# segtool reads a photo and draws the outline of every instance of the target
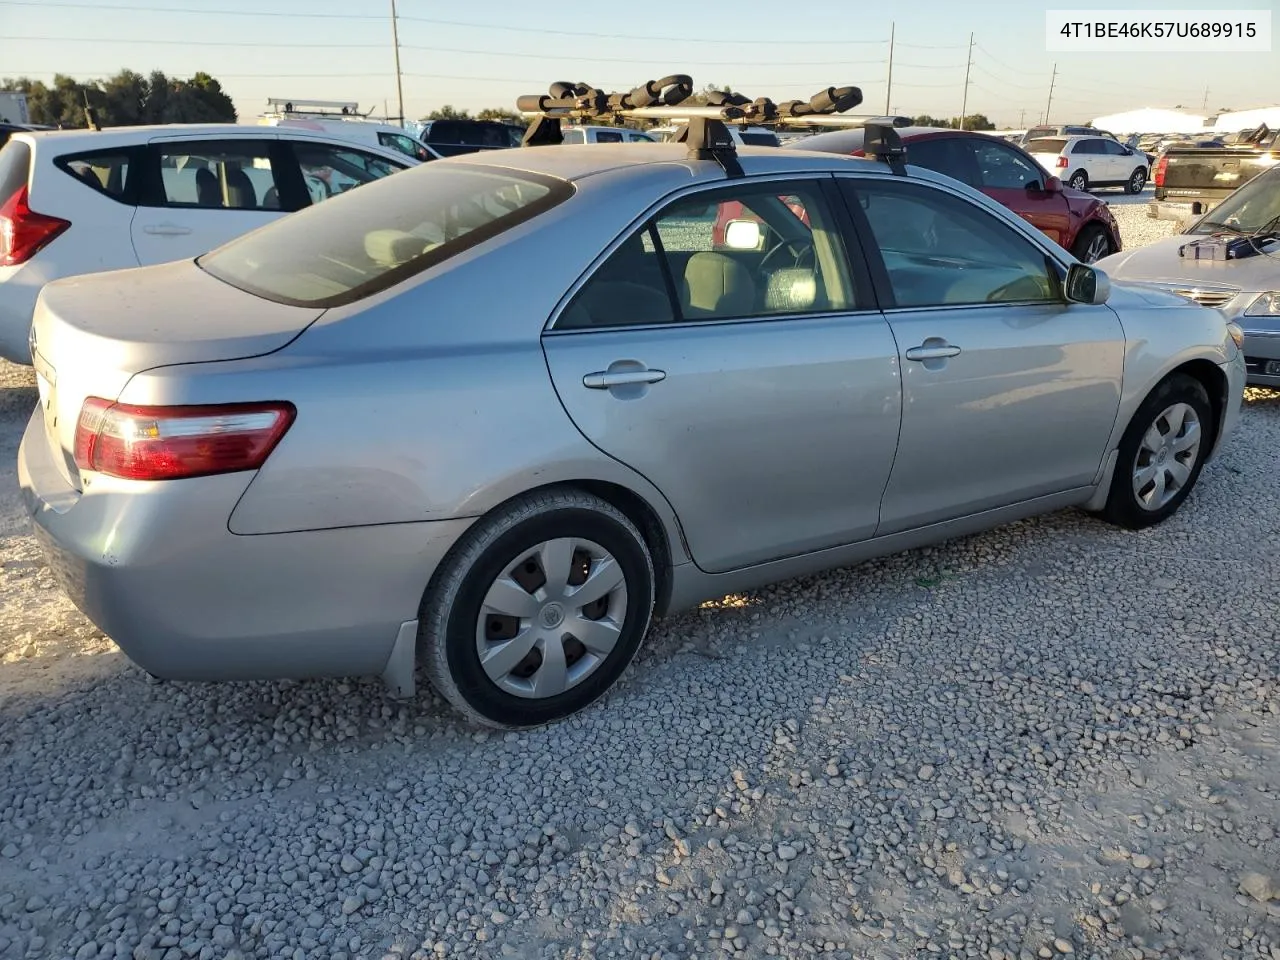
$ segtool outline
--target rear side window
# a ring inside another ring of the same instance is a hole
[[[366,184],[360,189],[280,219],[197,259],[207,273],[233,286],[271,301],[300,306],[331,307],[357,301],[402,281],[542,213],[573,195],[573,185],[563,180],[526,173],[459,165],[429,164]]]
[[[596,132],[596,141],[600,143],[619,143],[623,142],[623,137],[622,133],[615,131],[608,131],[602,130]]]
[[[972,145],[967,141],[953,136],[909,141],[907,145],[907,162],[935,171],[972,186],[978,186],[978,178],[973,158]]]
[[[5,203],[22,188],[28,184],[31,154],[30,149],[24,141],[10,140],[0,150],[0,204]]]
[[[195,207],[249,210],[280,210],[278,177],[271,158],[269,140],[253,141],[234,141],[179,142],[155,144],[160,164],[162,206]]]
[[[761,132],[745,131],[740,134],[743,145],[758,146],[779,146],[779,141],[776,135],[768,132]]]
[[[135,185],[130,179],[131,162],[133,151],[126,149],[87,153],[58,157],[55,162],[59,169],[97,191],[106,195],[119,202],[132,204]]]

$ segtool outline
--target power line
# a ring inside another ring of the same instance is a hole
[[[126,44],[171,45],[248,48],[329,49],[334,48],[383,49],[384,43],[313,43],[249,41],[215,41],[176,39],[81,37],[14,36],[5,39],[38,42],[78,42],[100,44]],[[560,60],[569,58],[544,54],[421,45],[401,43],[400,49],[428,52],[543,60]],[[879,65],[884,63],[884,59],[817,61],[807,59],[802,61],[772,61],[768,66],[789,67],[809,67]],[[583,57],[575,54],[572,59],[585,62],[652,64],[654,59],[604,57]],[[751,65],[742,60],[724,61],[698,60],[699,65],[747,68]]]
[[[173,14],[287,18],[291,20],[306,19],[385,21],[386,16],[371,14],[344,14],[307,11],[291,12],[238,9],[161,7],[126,4],[51,2],[44,0],[0,0],[0,6],[38,7],[42,10],[59,9],[80,9]],[[572,36],[599,39],[618,39],[617,34],[462,21],[400,14],[398,20],[438,25],[532,34]],[[851,39],[827,40],[806,38],[803,42],[808,45],[886,44],[886,39]],[[633,36],[628,40],[705,43],[704,39],[694,36]],[[732,42],[736,44],[768,45],[777,46],[780,42],[777,38],[752,40],[736,38]]]

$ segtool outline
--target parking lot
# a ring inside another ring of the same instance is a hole
[[[1276,648],[1280,395],[1250,389],[1239,434],[1172,520],[1140,534],[1121,532],[1072,511],[936,547],[732,598],[660,624],[617,689],[594,707],[547,728],[502,736],[465,727],[428,691],[408,705],[389,703],[377,682],[186,684],[154,682],[89,625],[56,588],[24,526],[12,463],[36,393],[29,368],[0,371],[0,921],[0,956],[17,958],[450,957],[1080,957],[1280,957],[1280,702]],[[1115,204],[1127,248],[1169,233],[1139,205]]]

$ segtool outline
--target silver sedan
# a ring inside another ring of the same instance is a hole
[[[40,400],[20,447],[23,497],[50,564],[77,605],[143,668],[167,679],[219,679],[381,675],[397,695],[413,694],[415,665],[473,721],[512,728],[549,722],[592,703],[625,671],[654,617],[726,594],[1075,505],[1127,528],[1147,527],[1176,512],[1236,424],[1246,375],[1238,331],[1215,312],[1168,293],[1112,284],[983,194],[926,170],[810,152],[741,147],[737,175],[674,144],[530,147],[437,161],[283,219],[193,261],[55,282],[43,290],[32,333]]]

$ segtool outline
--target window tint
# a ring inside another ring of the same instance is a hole
[[[1030,153],[1037,154],[1058,154],[1062,153],[1067,142],[1065,138],[1041,138],[1034,139],[1027,143],[1026,148]]]
[[[432,163],[371,183],[355,192],[284,217],[196,260],[212,276],[263,298],[289,304],[328,307],[352,302],[384,289],[530,219],[567,199],[574,192],[570,183],[557,179],[505,170],[490,170]]]
[[[854,185],[846,184],[865,217],[884,262],[893,296],[898,307],[916,307],[1058,300],[1057,286],[1051,279],[1045,252],[983,209],[940,190],[901,181],[860,180]]]
[[[974,153],[980,175],[980,186],[991,189],[1024,189],[1030,184],[1043,184],[1043,172],[1038,166],[1034,166],[1018,152],[998,143],[975,141]]]
[[[163,205],[255,210],[279,208],[277,175],[269,155],[270,141],[243,141],[161,143],[154,148],[159,152]]]
[[[291,144],[312,203],[317,203],[366,183],[385,177],[404,168],[382,158],[355,148],[341,147],[326,144],[295,141]]]
[[[1118,142],[1110,140],[1100,140],[1096,142],[1101,146],[1103,152],[1112,155],[1120,156],[1125,154],[1125,147]]]
[[[380,144],[395,150],[411,158],[419,160],[425,160],[431,157],[420,143],[405,135],[385,132],[378,132],[378,139]]]
[[[853,290],[835,223],[817,185],[805,183],[779,194],[778,188],[761,185],[717,190],[676,201],[620,246],[583,287],[556,324],[559,329],[698,320],[750,318],[853,309]]]
[[[924,167],[973,186],[977,186],[971,148],[965,140],[950,137],[910,140],[907,144],[907,163]]]
[[[755,131],[742,131],[740,134],[743,145],[758,146],[779,146],[779,141],[776,135],[767,131],[763,132]]]
[[[602,143],[622,143],[624,138],[621,132],[601,130],[596,132],[596,141]]]
[[[130,166],[130,150],[117,150],[90,154],[81,154],[59,157],[56,162],[63,171],[101,193],[121,202],[127,202],[128,175]]]
[[[1070,155],[1077,156],[1085,155],[1090,156],[1099,155],[1103,152],[1099,141],[1087,140],[1079,140],[1071,144],[1069,151]]]

